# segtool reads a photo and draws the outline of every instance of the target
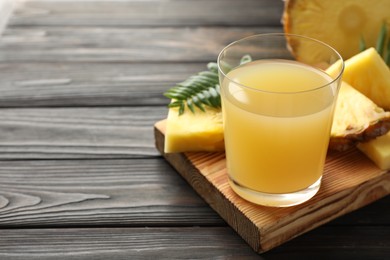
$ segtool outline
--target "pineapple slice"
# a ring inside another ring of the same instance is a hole
[[[390,112],[385,112],[382,108],[378,107],[375,103],[345,82],[342,82],[336,104],[330,140],[329,148],[333,150],[345,150],[353,146],[358,142],[370,140],[387,133],[390,129]]]
[[[343,80],[347,82],[378,105],[386,110],[390,110],[390,71],[386,64],[374,48],[370,48],[360,53],[345,61],[345,68],[343,76]]]
[[[390,112],[385,112],[379,105],[389,109],[390,105],[390,72],[380,57],[373,48],[371,48],[362,53],[356,55],[345,62],[345,71],[344,75],[346,81],[342,83],[337,101],[330,141],[329,148],[335,150],[345,150],[359,142],[367,141],[387,133],[390,129]],[[170,109],[168,114],[167,127],[165,138],[165,152],[202,151],[222,151],[224,147],[222,115],[220,110],[206,107],[206,112],[202,112],[198,108],[194,114],[188,110],[182,115],[178,117],[178,110],[174,108]],[[337,64],[326,69],[331,76]],[[367,97],[346,83],[350,81],[353,87],[362,90]],[[371,102],[371,98],[376,100]]]
[[[355,145],[357,142],[369,140],[386,133],[390,128],[390,112],[386,112],[362,94],[345,82],[342,82],[336,105],[330,140],[329,149],[334,150],[345,150]],[[165,137],[165,153],[192,151],[224,151],[224,144],[222,114],[219,109],[215,109],[205,106],[206,112],[203,112],[197,109],[195,114],[188,110],[185,111],[183,115],[179,116],[177,108],[169,108]]]
[[[195,107],[195,113],[193,113],[188,109],[181,115],[179,117],[178,108],[170,108],[168,114],[166,126],[164,151],[168,153],[190,151],[224,151],[224,140],[223,131],[222,114],[221,110],[208,107],[205,107],[206,113]]]
[[[298,34],[308,36],[322,41],[327,43],[336,49],[342,55],[344,59],[348,59],[359,52],[359,43],[363,35],[367,47],[375,46],[377,37],[383,22],[387,22],[387,28],[390,28],[390,0],[362,0],[358,1],[354,0],[286,0],[282,21],[284,26],[284,32],[289,33]],[[311,46],[303,44],[297,42],[289,41],[290,46],[298,60],[302,59],[308,61],[311,56],[318,55],[323,55]]]
[[[390,133],[389,131],[386,135],[382,136],[379,137],[371,141],[357,144],[357,147],[371,159],[380,169],[385,170],[389,170],[390,168]]]

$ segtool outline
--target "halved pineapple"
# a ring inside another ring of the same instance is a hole
[[[327,43],[333,47],[346,59],[351,57],[359,52],[359,42],[363,36],[367,47],[375,46],[378,35],[383,22],[387,22],[387,28],[390,28],[390,0],[359,0],[286,0],[282,21],[284,25],[284,32],[289,33],[298,34],[308,36],[322,41]],[[301,43],[290,41],[290,45],[296,57],[301,57],[305,60],[314,55],[322,55],[314,47]]]
[[[205,107],[206,113],[195,107],[195,113],[193,113],[188,109],[181,115],[179,116],[178,108],[170,108],[168,114],[166,126],[164,151],[168,153],[190,151],[224,151],[224,138],[223,131],[222,114],[221,110],[208,107]]]
[[[362,93],[373,101],[379,106],[386,110],[390,110],[390,71],[386,64],[374,48],[370,48],[360,53],[345,61],[345,68],[343,76],[343,80],[347,82]]]
[[[333,150],[345,150],[353,146],[358,142],[370,140],[387,133],[390,129],[390,112],[386,112],[372,101],[347,83],[346,82],[342,82],[337,100],[331,134],[329,148]]]

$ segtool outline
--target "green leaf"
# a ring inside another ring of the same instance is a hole
[[[213,62],[211,62],[207,64],[207,67],[210,71],[215,72],[217,73],[218,71],[218,67],[217,63]]]
[[[361,36],[360,39],[359,44],[359,48],[360,52],[362,52],[367,49],[366,43],[363,36]]]
[[[387,65],[390,66],[390,39],[388,39],[386,51],[386,53],[384,57],[384,60]]]
[[[168,105],[169,108],[174,107],[179,107],[179,115],[183,114],[187,107],[191,112],[195,113],[195,107],[199,108],[200,111],[205,111],[204,105],[216,108],[220,108],[220,101],[215,101],[216,98],[220,100],[220,95],[216,96],[217,91],[215,89],[219,83],[218,70],[217,64],[210,62],[207,66],[209,70],[207,71],[203,71],[195,75],[191,76],[187,79],[166,91],[163,95],[173,100],[175,100]]]
[[[244,64],[252,61],[252,59],[250,55],[245,55],[241,58],[240,63],[240,65],[243,65]]]
[[[165,96],[171,99],[177,99],[179,100],[185,98],[185,95],[180,94],[182,93],[177,92],[173,92],[171,93],[164,93]]]
[[[387,23],[383,22],[379,35],[377,40],[376,47],[377,52],[382,56],[383,56],[384,52],[385,43],[387,36],[387,31],[386,24]]]
[[[183,102],[180,104],[179,111],[179,115],[182,115],[183,114],[185,110],[185,106]]]
[[[203,106],[201,101],[200,100],[197,96],[193,96],[192,99],[192,101],[196,106],[197,107],[202,111],[205,112],[205,110]]]
[[[221,61],[220,64],[221,69],[225,72],[228,73],[232,68],[232,66],[224,61]]]
[[[210,99],[210,93],[209,95],[208,91],[204,90],[203,91],[199,93],[198,92],[196,96],[199,100],[203,100],[206,105],[211,107],[214,105],[210,102],[209,97]]]
[[[387,28],[386,22],[383,22],[378,35],[375,48],[378,53],[383,59],[388,66],[390,66],[390,41]],[[359,48],[360,52],[364,51],[367,47],[364,37],[361,35],[359,43]]]
[[[169,104],[168,105],[169,108],[178,107],[180,107],[181,103],[182,102],[175,101],[173,102],[172,102]]]
[[[200,72],[199,75],[200,77],[213,82],[218,82],[218,74],[214,72],[210,71],[202,71],[204,72]]]
[[[209,92],[211,96],[210,101],[213,102],[214,106],[219,107],[220,107],[221,103],[220,98],[220,93],[214,88],[210,89],[209,88]]]
[[[191,98],[188,98],[187,101],[187,107],[192,111],[190,112],[195,113],[195,111],[193,103]]]
[[[170,108],[179,107],[179,115],[184,114],[186,107],[193,113],[195,113],[197,108],[202,111],[205,111],[205,106],[213,107],[217,109],[221,108],[221,102],[218,70],[218,66],[216,62],[211,62],[206,65],[208,70],[199,72],[198,74],[191,76],[187,79],[166,91],[163,95],[173,100],[168,106]],[[246,55],[241,58],[240,64],[244,64],[252,60],[249,55]]]

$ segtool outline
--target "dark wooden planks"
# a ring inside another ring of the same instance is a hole
[[[157,253],[168,258],[252,257],[257,256],[229,227],[217,227],[225,224],[184,182],[163,159],[134,159],[132,160],[118,160],[0,161],[0,227],[0,258],[11,259],[49,259],[54,255],[59,259],[70,257],[81,258],[87,255],[94,259],[103,259],[110,255],[118,259],[122,257],[150,257]],[[371,205],[343,217],[336,223],[330,223],[293,240],[265,254],[264,259],[275,259],[286,256],[292,257],[315,256],[319,253],[325,257],[377,257],[381,259],[389,253],[389,246],[388,205],[390,196]],[[111,228],[92,228],[95,226],[111,226]],[[57,229],[47,229],[55,227],[68,227]],[[180,247],[188,248],[181,252]]]
[[[94,107],[76,108],[48,108],[0,109],[0,159],[28,158],[33,159],[62,158],[116,158],[153,157],[159,155],[154,146],[153,127],[154,122],[166,117],[167,107],[104,107],[98,108]]]
[[[179,28],[166,27],[158,28],[118,28],[92,27],[54,27],[40,26],[25,28],[15,28],[11,26],[5,30],[0,42],[0,62],[26,62],[30,61],[41,62],[79,62],[83,61],[94,62],[185,62],[204,62],[215,61],[220,51],[228,44],[238,39],[259,33],[282,31],[280,27],[265,27],[243,28],[233,27],[223,28],[219,27]]]
[[[95,20],[88,26],[71,26],[63,23],[53,27],[47,25],[46,19],[42,25],[31,23],[26,27],[11,22],[0,41],[0,75],[1,79],[0,90],[3,94],[0,98],[0,107],[74,106],[103,106],[164,105],[169,101],[162,96],[163,92],[175,83],[182,81],[191,74],[202,70],[209,61],[215,61],[219,52],[226,44],[239,38],[261,32],[281,31],[281,26],[244,28],[232,27],[200,27],[190,28],[181,23],[179,27],[151,27],[147,28],[133,27],[106,27]],[[42,12],[52,20],[57,21],[61,13],[77,15],[89,21],[88,15],[103,15],[103,20],[113,20],[106,17],[108,6],[113,6],[114,12],[126,13],[126,17],[134,17],[139,11],[134,5],[146,8],[142,15],[153,14],[153,3],[146,1],[119,1],[114,5],[105,1],[77,3],[70,1],[29,1],[17,9],[13,18],[27,19],[40,17]],[[191,5],[200,7],[198,1],[156,1],[157,5],[174,7],[163,7],[173,13],[180,12],[176,4],[190,11]],[[274,1],[269,1],[266,6],[263,1],[243,1],[239,7],[254,10],[253,4],[270,13],[267,8],[272,8]],[[221,8],[226,5],[220,1],[210,1],[212,6]],[[205,16],[213,16],[212,13],[204,13]],[[69,21],[78,21],[73,16]],[[161,17],[167,17],[170,15],[165,13]],[[234,5],[235,1],[227,3]]]
[[[100,1],[84,1],[81,4],[76,1],[68,1],[64,0],[52,1],[48,1],[30,0],[21,7],[16,10],[15,14],[10,21],[11,25],[25,26],[46,25],[54,26],[71,25],[77,26],[84,25],[93,26],[97,25],[104,26],[199,26],[217,25],[226,26],[232,25],[249,26],[257,26],[280,25],[281,12],[283,7],[283,2],[280,0],[242,0],[238,1],[234,0],[173,0],[167,1],[145,0],[141,1],[137,0],[117,1],[113,5],[110,0]]]
[[[220,50],[228,43],[234,40],[266,29],[248,29],[232,28],[226,31],[220,28],[186,29],[169,28],[151,29],[126,29],[98,28],[93,29],[83,28],[68,28],[47,28],[27,29],[8,29],[0,42],[0,73],[1,79],[0,90],[2,94],[0,98],[0,107],[53,106],[98,106],[121,105],[127,106],[140,105],[164,105],[168,103],[167,99],[162,96],[163,92],[176,83],[182,81],[192,74],[205,69],[208,62],[215,61]],[[269,31],[280,31],[280,29],[272,29]],[[154,36],[160,40],[154,41]]]
[[[10,63],[0,63],[0,107],[6,107],[69,106],[120,106],[167,105],[170,101],[161,94],[177,83],[198,72],[206,69],[206,63],[88,63],[52,63],[38,62]]]
[[[0,223],[4,229],[0,229],[0,259],[119,259],[182,258],[261,259],[228,227],[213,227],[223,225],[221,221],[180,178],[156,156],[149,126],[166,115],[165,107],[146,107],[166,104],[161,94],[166,87],[204,66],[208,61],[215,60],[218,49],[226,42],[252,33],[279,30],[282,1],[266,0],[209,0],[180,0],[53,1],[28,0],[13,16],[4,38],[0,38],[0,107],[26,107],[22,109],[0,109],[0,186],[19,194],[34,194],[42,199],[43,207],[35,206],[3,209],[7,199],[20,206],[23,201],[31,201],[31,197],[15,200],[8,195],[0,198]],[[269,259],[308,256],[330,258],[362,257],[384,259],[388,254],[388,197],[369,206],[295,239],[263,257]],[[60,108],[27,109],[32,106],[146,106],[132,109],[121,107],[102,108]],[[109,199],[91,197],[78,203],[62,203],[67,199],[87,194],[110,195]],[[142,190],[136,188],[142,176],[155,190],[146,189],[149,195],[141,199]],[[156,228],[165,221],[170,225],[198,225],[203,227]],[[101,158],[121,158],[148,157],[146,161],[140,159],[122,160],[101,160]],[[51,158],[95,158],[98,160],[48,160]],[[22,158],[39,158],[45,160],[8,161]],[[141,113],[145,113],[145,125],[136,118]],[[101,229],[96,226],[117,227]],[[165,35],[157,33],[159,27]],[[146,42],[161,39],[158,43]],[[94,228],[80,228],[87,225]]]
[[[193,227],[189,228],[133,228],[67,229],[46,229],[40,230],[36,229],[18,230],[1,230],[0,243],[0,259],[27,259],[32,260],[37,259],[41,260],[50,259],[146,259],[211,259],[219,256],[223,259],[236,259],[242,257],[247,257],[254,259],[259,258],[231,229],[224,227],[214,227],[204,228]]]
[[[0,161],[0,227],[5,228],[40,227],[99,226],[193,226],[225,225],[224,221],[186,184],[162,158],[153,159],[109,160],[56,160]]]
[[[88,228],[78,229],[74,228],[62,229],[35,229],[1,230],[0,243],[0,259],[27,259],[31,260],[60,259],[151,259],[155,258],[160,259],[307,259],[311,258],[322,259],[387,259],[390,251],[389,227],[377,227],[362,227],[357,232],[349,227],[337,228],[322,227],[317,230],[316,235],[306,234],[260,256],[255,253],[228,227],[212,227],[202,228],[196,227],[166,228]],[[359,235],[363,239],[355,239]]]
[[[15,5],[15,1],[13,0],[1,0],[0,3],[0,37],[5,27],[7,26],[8,22],[9,19],[11,15]]]
[[[91,160],[30,160],[0,161],[0,227],[5,228],[37,227],[98,226],[124,226],[128,227],[147,226],[225,226],[226,224],[162,158],[143,159]],[[325,226],[351,227],[349,232],[359,234],[361,226],[389,226],[390,202],[390,195],[370,205],[331,222]],[[317,230],[308,232],[316,237]]]
[[[166,105],[168,101],[161,94],[174,84],[184,80],[190,75],[205,69],[207,62],[216,61],[219,51],[227,44],[239,38],[257,33],[261,31],[280,31],[280,29],[252,29],[230,28],[226,30],[219,28],[153,28],[149,29],[77,28],[68,27],[64,28],[39,27],[32,29],[7,29],[0,43],[0,72],[1,80],[0,89],[3,94],[0,98],[0,107],[39,106],[91,106],[123,105],[127,106],[138,105]]]
[[[358,231],[360,226],[386,226],[390,229],[390,206],[389,208],[390,202],[390,196],[387,196],[373,203],[353,212],[349,213],[334,220],[329,222],[328,226],[354,226]]]
[[[390,254],[390,226],[384,226],[336,227],[324,226],[314,231],[294,239],[281,246],[263,254],[264,259],[379,259],[387,259]]]

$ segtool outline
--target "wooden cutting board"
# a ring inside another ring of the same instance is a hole
[[[358,150],[354,149],[344,152],[332,152],[328,153],[321,187],[318,193],[309,201],[297,206],[285,208],[274,208],[255,205],[242,199],[233,192],[228,183],[224,151],[219,153],[199,152],[173,153],[168,154],[164,153],[164,136],[166,119],[156,123],[154,128],[156,147],[166,159],[186,180],[201,197],[240,235],[256,252],[261,253],[271,249],[295,237],[347,213],[362,207],[383,197],[390,193],[390,173],[380,169]]]

